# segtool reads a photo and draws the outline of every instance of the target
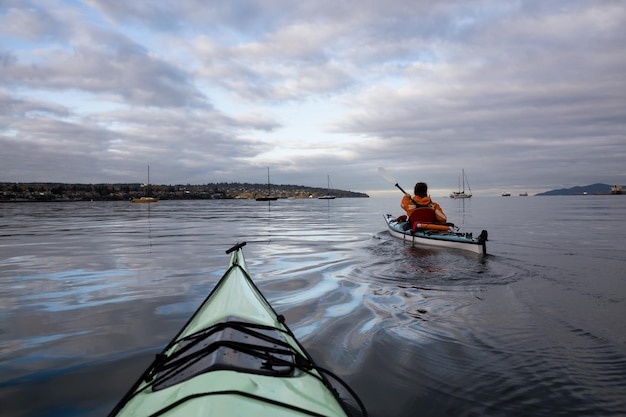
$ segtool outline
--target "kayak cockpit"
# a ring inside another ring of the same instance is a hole
[[[177,347],[170,356],[157,356],[151,373],[145,378],[151,382],[154,390],[160,390],[188,380],[202,373],[219,370],[227,370],[279,377],[288,377],[293,375],[296,367],[309,369],[311,365],[305,357],[291,347],[284,337],[285,331],[275,328],[247,321],[231,316],[222,321],[182,339],[176,343]]]

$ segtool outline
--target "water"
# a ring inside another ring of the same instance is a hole
[[[388,212],[399,214],[399,197],[390,199],[282,200],[266,203],[244,200],[216,201],[164,201],[149,205],[112,202],[0,204],[0,415],[5,416],[104,416],[199,305],[225,270],[228,258],[223,251],[238,241],[248,241],[244,254],[257,284],[319,364],[335,371],[359,393],[372,416],[626,416],[626,253],[624,249],[626,198],[622,196],[536,197],[477,197],[465,201],[437,198],[452,222],[473,233],[489,229],[488,257],[456,251],[410,247],[388,236],[381,214]]]

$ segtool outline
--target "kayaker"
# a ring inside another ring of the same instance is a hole
[[[439,205],[435,202],[433,202],[428,194],[428,187],[426,183],[422,182],[417,182],[414,188],[414,195],[412,198],[407,192],[404,196],[401,202],[401,206],[406,212],[409,219],[415,211],[422,208],[431,209],[426,211],[430,213],[434,212],[434,217],[433,221],[444,223],[447,221],[447,217]],[[428,221],[428,218],[424,218],[420,221]]]

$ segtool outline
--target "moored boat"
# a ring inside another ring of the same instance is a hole
[[[183,328],[154,361],[108,416],[230,416],[235,417],[252,416],[256,417],[319,416],[352,416],[356,410],[340,397],[330,381],[341,382],[338,378],[318,367],[285,323],[284,317],[277,314],[251,279],[242,251],[243,242],[228,250],[231,256],[227,270],[206,299]],[[344,384],[345,391],[351,394],[361,410],[357,415],[367,416],[366,411],[352,390]]]
[[[426,223],[418,224],[413,229],[409,221],[400,219],[390,214],[383,214],[384,218],[387,224],[390,235],[412,244],[412,246],[431,246],[444,248],[459,249],[476,253],[482,255],[487,255],[486,244],[488,236],[487,230],[483,230],[479,236],[475,237],[470,233],[462,233],[454,230],[454,226],[447,224]]]
[[[268,183],[267,188],[268,186],[267,194],[263,196],[260,196],[256,197],[256,201],[275,201],[279,198],[276,196],[271,195],[271,188],[269,171],[269,167],[267,168],[268,176]]]
[[[258,197],[255,198],[256,201],[274,201],[278,200],[278,197],[267,195],[266,196]]]
[[[471,186],[470,188],[469,183],[465,174],[464,169],[462,169],[462,173],[460,177],[459,178],[459,191],[454,191],[450,194],[450,198],[457,199],[461,199],[470,198],[472,197]],[[468,185],[469,192],[465,192],[465,185],[466,181]],[[462,179],[462,183],[463,185],[461,189],[461,178]]]
[[[330,187],[330,177],[328,174],[327,181],[328,185],[327,186],[327,193],[324,195],[317,198],[320,199],[324,199],[326,200],[335,199],[335,196],[330,193],[331,188]]]
[[[136,198],[132,198],[131,201],[133,203],[154,203],[159,201],[159,198],[147,195],[145,196],[138,197]],[[148,164],[148,182],[144,185],[142,185],[143,188],[144,186],[149,194],[151,192],[150,177],[150,168]]]
[[[144,196],[143,197],[137,198],[133,198],[131,201],[134,203],[151,203],[158,202],[160,198]]]

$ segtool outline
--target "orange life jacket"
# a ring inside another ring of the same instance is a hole
[[[401,207],[408,213],[406,214],[410,217],[416,210],[427,209],[422,212],[418,212],[420,217],[422,216],[430,218],[433,211],[434,213],[434,221],[443,223],[447,221],[447,217],[439,205],[431,200],[429,196],[421,197],[415,196],[411,199],[410,195],[405,195],[401,202]],[[421,221],[426,222],[426,219]]]

